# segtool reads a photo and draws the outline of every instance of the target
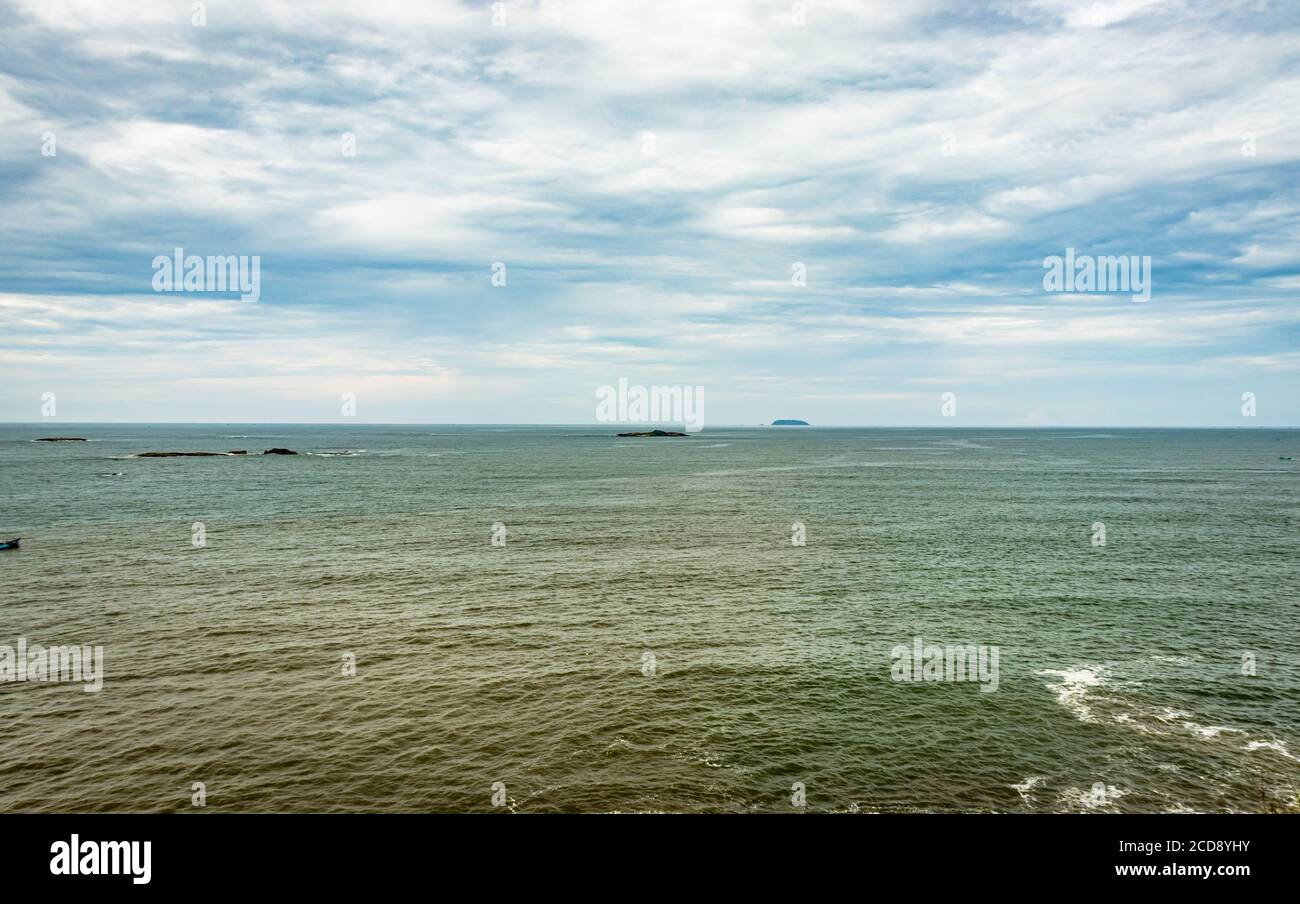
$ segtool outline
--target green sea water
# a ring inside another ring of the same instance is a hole
[[[606,427],[14,425],[0,426],[0,540],[22,535],[21,550],[0,552],[0,644],[95,644],[104,648],[103,690],[87,694],[78,683],[0,682],[0,809],[8,811],[187,811],[200,781],[209,811],[792,811],[800,787],[809,811],[1263,811],[1300,807],[1300,459],[1300,432],[1265,430],[710,429],[686,439],[616,439]],[[997,682],[897,680],[896,651],[926,644],[997,647]],[[313,455],[140,459],[143,450],[262,450],[280,445]],[[33,443],[49,434],[87,436],[88,443]]]

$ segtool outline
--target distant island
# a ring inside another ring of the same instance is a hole
[[[777,419],[772,422],[772,426],[810,426],[810,424],[804,420],[792,419]]]
[[[192,457],[204,457],[246,455],[246,451],[213,452],[208,451],[148,451],[134,455],[138,458]]]
[[[234,450],[223,452],[201,451],[151,451],[138,453],[133,457],[142,458],[198,457],[223,457],[248,455],[247,450]],[[299,455],[296,451],[278,447],[263,451],[262,455]]]
[[[646,432],[640,432],[620,433],[616,435],[619,437],[687,437],[689,434],[678,432],[665,431],[657,429]]]

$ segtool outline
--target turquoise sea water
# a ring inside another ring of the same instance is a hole
[[[792,811],[792,785],[803,782],[809,811],[1258,811],[1295,806],[1300,777],[1300,431],[711,429],[687,439],[618,439],[599,427],[0,425],[0,540],[22,534],[22,549],[0,553],[0,643],[103,645],[106,675],[101,693],[62,683],[0,683],[0,810],[189,811],[193,782],[205,783],[209,811],[490,810],[494,783],[505,785],[505,811]],[[923,642],[998,647],[997,691],[970,682],[894,681],[892,650]],[[260,450],[277,446],[327,455],[152,459],[130,457],[145,450]],[[44,435],[85,435],[89,443],[33,443]],[[794,522],[805,525],[806,546],[791,545]],[[505,525],[505,546],[491,545],[494,521]],[[1094,522],[1105,523],[1106,546],[1093,546]],[[205,525],[206,546],[192,545],[193,523]],[[356,656],[356,677],[342,676],[346,653]]]

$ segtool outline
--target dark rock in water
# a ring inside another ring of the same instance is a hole
[[[224,452],[200,451],[155,451],[139,453],[135,457],[219,457],[244,456],[250,454],[245,450],[232,450]],[[294,455],[299,454],[291,450],[279,448],[268,450],[264,454],[273,454]]]
[[[772,422],[772,426],[810,426],[809,423],[803,420],[795,419],[777,419]]]
[[[656,429],[648,432],[640,432],[620,433],[616,436],[623,437],[687,437],[689,434],[678,432],[665,431]]]
[[[87,441],[86,438],[66,436],[57,436],[55,437],[47,437],[39,438],[35,441],[44,442],[83,442]]]
[[[233,453],[198,451],[185,452],[169,451],[152,451],[150,452],[138,453],[136,457],[222,457]]]

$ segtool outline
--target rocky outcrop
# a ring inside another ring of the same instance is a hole
[[[159,458],[168,457],[216,457],[245,456],[249,454],[246,450],[232,450],[224,452],[204,451],[154,451],[138,453],[135,457]],[[286,449],[274,448],[264,452],[265,455],[297,455],[295,451]]]
[[[689,434],[679,432],[665,431],[656,429],[648,432],[638,432],[620,433],[616,435],[619,437],[688,437]]]
[[[136,457],[160,458],[165,457],[223,457],[234,453],[201,451],[150,451],[150,452],[137,453]]]

